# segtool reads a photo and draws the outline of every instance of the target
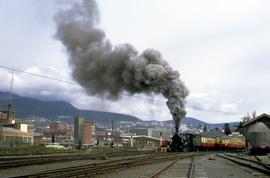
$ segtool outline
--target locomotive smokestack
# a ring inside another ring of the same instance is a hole
[[[99,12],[95,0],[86,0],[81,3],[73,4],[71,8],[66,10],[60,11],[55,17],[55,21],[57,25],[57,31],[56,36],[64,45],[69,55],[69,63],[72,69],[73,78],[87,90],[88,94],[104,96],[110,99],[117,99],[123,91],[129,92],[130,94],[141,93],[161,93],[164,97],[168,99],[167,105],[174,119],[176,132],[178,133],[180,121],[185,115],[185,99],[188,94],[188,90],[179,77],[179,73],[171,68],[158,51],[151,49],[147,49],[140,53],[130,44],[113,45],[107,40],[104,32],[96,27],[99,21]]]

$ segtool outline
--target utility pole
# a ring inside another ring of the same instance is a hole
[[[9,98],[8,105],[7,120],[8,124],[11,124],[12,122],[13,116],[14,118],[13,114],[13,110],[12,108],[13,102],[13,94],[12,96],[13,88],[14,72],[12,72],[12,75],[10,83]]]
[[[113,119],[112,121],[112,128],[111,139],[113,143]]]
[[[68,143],[69,141],[68,145],[68,149],[72,148],[71,147],[71,135],[72,129],[70,125],[69,128],[68,135],[69,139]]]
[[[1,142],[4,140],[4,138],[2,138],[2,136],[3,135],[2,132],[3,132],[3,123],[2,122],[3,121],[3,118],[1,118],[1,120],[0,121],[1,132],[0,132],[0,140],[1,140]],[[1,115],[0,117],[2,117]],[[1,112],[1,111],[0,111]],[[1,114],[1,113],[0,114]],[[2,144],[2,143],[1,144]]]
[[[111,140],[111,147],[114,147],[114,142],[113,129],[113,119],[112,121],[112,127]]]
[[[13,114],[12,107],[12,103],[13,99],[12,95],[13,87],[13,77],[14,73],[12,70],[12,75],[10,83],[9,97],[8,102],[8,109],[7,111],[3,111],[7,114],[6,117],[6,121],[9,125],[10,124],[12,123],[12,119],[9,119],[12,117],[13,119],[12,114],[13,116],[12,112]],[[4,138],[2,138],[3,136],[3,124],[5,123],[5,119],[3,118],[1,118],[0,121],[0,138],[1,142],[2,142]],[[1,115],[0,117],[2,117]]]

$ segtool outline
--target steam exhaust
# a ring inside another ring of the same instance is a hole
[[[83,86],[90,95],[97,95],[105,97],[109,99],[117,99],[123,91],[130,94],[145,93],[161,93],[167,99],[166,103],[169,109],[175,123],[175,133],[178,134],[180,121],[186,115],[185,106],[185,99],[189,93],[187,88],[181,80],[178,72],[172,68],[162,56],[161,53],[153,49],[147,49],[140,53],[130,44],[112,45],[102,30],[97,27],[100,18],[97,3],[93,0],[85,0],[78,3],[74,3],[69,9],[65,9],[56,14],[55,19],[57,27],[56,37],[62,42],[66,49],[69,57],[69,63],[72,69],[73,78],[82,86]]]

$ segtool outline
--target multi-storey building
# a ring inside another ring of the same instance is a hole
[[[53,141],[66,146],[70,145],[72,140],[73,140],[72,135],[72,128],[67,124],[63,122],[53,122],[55,123],[51,123],[48,129],[44,130],[43,134],[44,138],[46,138],[45,140],[49,140],[47,138],[50,138],[51,142]],[[35,137],[38,138],[40,137]],[[36,143],[38,143],[37,141]]]
[[[84,137],[83,141],[84,140],[83,144],[88,145],[94,145],[95,143],[96,137],[96,133],[95,135],[96,131],[95,122],[91,121],[85,121],[84,124]]]
[[[84,145],[94,145],[96,141],[96,123],[93,121],[85,121],[85,119],[81,117],[75,117],[74,122],[74,144],[77,145],[81,144]]]
[[[75,117],[74,120],[74,144],[77,145],[82,144],[83,140],[83,131],[84,127],[83,126],[85,119],[81,117]]]

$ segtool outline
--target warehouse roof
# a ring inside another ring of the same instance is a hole
[[[26,133],[14,128],[8,127],[2,126],[4,127],[0,127],[0,131],[2,134],[15,135],[21,135],[22,137],[22,135],[26,136],[29,134],[27,133]]]
[[[18,133],[22,131],[12,128],[8,127],[3,127],[3,129],[2,127],[3,131],[13,132],[17,132]]]
[[[263,118],[268,118],[270,121],[270,115],[269,115],[265,113],[262,114],[244,123],[243,122],[243,126],[249,125],[249,124],[259,120]]]

